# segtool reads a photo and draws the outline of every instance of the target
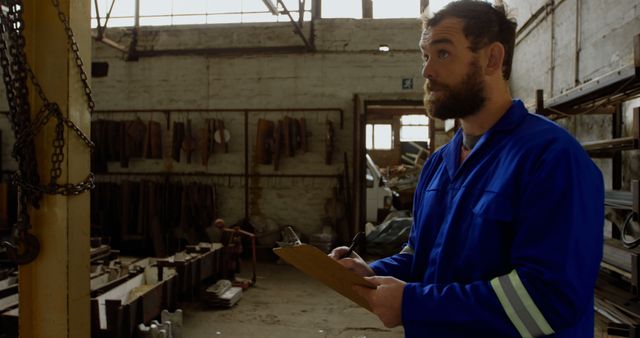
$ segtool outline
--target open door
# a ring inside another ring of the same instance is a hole
[[[354,228],[351,235],[364,230],[367,220],[377,225],[391,209],[393,197],[386,181],[386,177],[392,168],[400,166],[420,168],[426,158],[433,150],[434,121],[425,114],[421,96],[384,98],[362,95],[356,95],[355,99],[356,119],[354,126],[355,147],[354,152],[354,170],[355,174],[354,185],[355,196],[354,211]],[[396,207],[404,207],[410,209],[410,203],[406,201]],[[412,201],[413,191],[407,194]]]

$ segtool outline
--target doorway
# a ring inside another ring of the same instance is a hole
[[[364,231],[365,222],[371,222],[377,225],[385,218],[393,206],[397,209],[411,210],[414,188],[425,160],[434,149],[435,125],[433,120],[426,115],[421,99],[408,99],[384,100],[359,97],[356,101],[357,121],[354,132],[356,139],[355,163],[356,175],[355,180],[358,191],[356,202],[356,231]],[[415,182],[404,179],[413,174]]]

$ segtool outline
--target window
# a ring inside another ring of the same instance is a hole
[[[220,23],[267,22],[289,22],[289,17],[282,14],[278,16],[272,15],[262,0],[140,0],[140,25],[144,26],[159,25],[174,25]],[[112,4],[113,8],[107,27],[133,26],[135,17],[135,0],[97,0],[98,8],[97,15],[95,2],[91,0],[92,10],[92,17],[91,24],[92,28],[97,28],[97,18],[100,17],[100,24],[104,25],[105,18]],[[283,0],[294,20],[298,20],[299,12],[299,0]],[[311,14],[311,0],[306,0],[303,10],[305,20],[310,20]]]
[[[401,124],[400,131],[400,142],[418,141],[419,142],[428,142],[429,138],[429,118],[425,115],[403,115],[400,120]]]
[[[405,0],[401,1],[393,0],[373,0],[373,18],[377,19],[380,18],[420,18],[420,0]]]
[[[257,22],[289,22],[288,15],[272,16],[262,0],[140,0],[140,25],[166,25]],[[420,18],[420,0],[373,0],[373,18]],[[97,0],[98,10],[102,25],[112,3],[113,9],[107,27],[134,26],[135,0]],[[362,18],[362,0],[322,0],[322,18]],[[282,0],[296,22],[299,16],[299,0]],[[430,11],[435,12],[452,0],[430,0]],[[311,20],[311,12],[312,0],[305,0],[304,17],[305,21]],[[95,1],[91,1],[92,11],[92,28],[97,27],[97,19]],[[276,0],[270,0],[275,4]]]
[[[392,128],[391,124],[366,124],[366,140],[365,144],[367,149],[382,150],[391,150],[393,147],[393,137]]]
[[[362,0],[323,0],[322,3],[321,14],[323,18],[354,18],[358,19],[362,18]]]

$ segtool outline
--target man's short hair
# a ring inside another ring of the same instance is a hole
[[[515,45],[515,39],[517,23],[514,19],[507,16],[505,6],[497,6],[485,1],[473,0],[460,0],[452,2],[430,17],[423,15],[423,29],[431,29],[447,18],[456,18],[462,20],[463,24],[463,33],[470,43],[470,49],[475,53],[480,49],[494,42],[500,42],[504,47],[505,51],[505,55],[502,67],[503,77],[506,81],[510,78],[513,56]]]

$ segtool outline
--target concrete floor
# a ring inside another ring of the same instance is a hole
[[[374,315],[320,283],[305,275],[289,265],[263,262],[258,262],[256,286],[245,291],[241,300],[232,309],[213,309],[196,300],[183,304],[184,317],[183,338],[222,337],[243,338],[268,337],[298,337],[377,338],[400,338],[405,336],[402,326],[392,329],[385,328]],[[597,316],[594,338],[606,337],[606,324]],[[244,263],[242,277],[249,278],[250,266]]]
[[[259,262],[257,269],[257,285],[245,291],[241,300],[231,309],[212,309],[197,301],[183,304],[184,317],[183,338],[220,337],[246,338],[263,337],[303,337],[374,338],[399,338],[405,336],[402,327],[391,329],[385,328],[376,316],[327,287],[305,275],[289,265]],[[245,273],[239,275],[247,278],[246,272],[250,272],[250,265],[244,264]]]

